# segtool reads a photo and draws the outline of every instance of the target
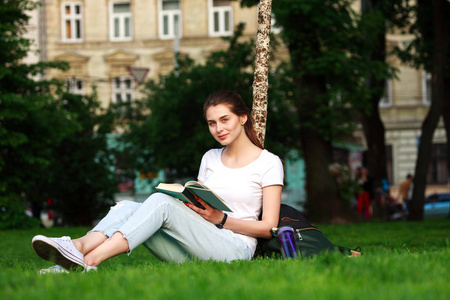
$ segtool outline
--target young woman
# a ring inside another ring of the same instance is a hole
[[[89,232],[83,237],[72,240],[68,237],[50,238],[40,235],[33,237],[32,247],[39,257],[71,270],[81,267],[87,270],[94,268],[107,259],[122,253],[129,253],[142,243],[158,258],[164,261],[181,263],[191,258],[220,261],[249,260],[253,257],[257,244],[256,237],[271,238],[270,228],[277,227],[283,181],[283,165],[278,157],[264,149],[256,136],[248,109],[239,95],[230,91],[222,91],[210,95],[204,105],[204,113],[211,134],[224,148],[210,150],[202,157],[198,179],[218,194],[234,212],[226,213],[212,208],[200,199],[199,201],[205,208],[204,210],[182,202],[163,193],[154,193],[143,203],[123,201],[112,207],[109,213]],[[258,220],[262,208],[262,219]]]

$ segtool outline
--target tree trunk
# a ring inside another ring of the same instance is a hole
[[[262,145],[264,145],[267,117],[268,93],[268,79],[269,57],[270,30],[271,26],[271,14],[272,0],[261,0],[258,6],[258,23],[255,68],[253,86],[253,97],[252,118],[254,122],[254,127],[257,135]]]
[[[378,108],[379,98],[376,96],[372,96],[371,103],[371,114],[369,115],[364,114],[362,117],[362,123],[364,132],[368,147],[367,163],[367,167],[369,171],[369,176],[373,177],[373,187],[375,193],[378,188],[382,186],[381,181],[383,179],[387,179],[386,160],[385,137],[385,130],[384,125],[380,117]],[[382,211],[379,203],[375,198],[373,218],[382,218]]]
[[[450,82],[450,76],[447,75],[445,78],[445,82],[444,84],[445,88],[443,102],[442,116],[443,116],[445,130],[446,132],[447,148],[446,146],[447,153],[446,151],[447,165],[447,173],[449,178],[450,176],[450,96],[449,92],[450,92],[449,86]]]
[[[337,183],[335,179],[331,174],[329,168],[333,157],[332,138],[326,139],[322,133],[318,125],[322,116],[314,112],[319,111],[319,107],[326,105],[327,100],[320,97],[326,90],[326,81],[324,77],[316,75],[304,75],[301,77],[294,78],[295,84],[295,96],[297,99],[297,106],[300,122],[300,139],[302,147],[302,151],[305,162],[307,203],[306,207],[308,218],[316,222],[324,222],[341,223],[347,219],[347,217],[343,202],[339,197]],[[295,68],[300,65],[294,63]]]
[[[370,102],[370,110],[368,114],[363,114],[363,118],[362,123],[368,147],[368,168],[374,180],[374,188],[381,186],[381,180],[387,178],[385,142],[385,129],[379,113],[379,103],[381,98],[383,97],[386,78],[376,80],[374,74],[371,72],[368,82],[369,87],[380,92],[373,93]],[[370,61],[384,63],[386,62],[386,27],[384,22],[378,26],[383,27],[377,34],[375,44],[370,57]],[[384,0],[370,0],[371,10],[380,10]]]
[[[383,95],[385,84],[385,79],[376,80],[374,75],[371,71],[369,77],[365,80],[370,90],[379,91],[372,94],[370,101],[370,110],[361,116],[361,121],[368,148],[368,154],[367,167],[369,171],[369,175],[373,178],[373,189],[375,190],[382,186],[381,179],[387,179],[386,160],[385,137],[385,129],[379,113],[379,102]],[[370,62],[386,63],[386,27],[384,22],[378,25],[383,27],[376,34],[375,43],[370,56]],[[367,0],[363,2],[363,15],[372,13],[375,11],[381,11],[384,0]],[[374,203],[374,217],[381,217],[381,210],[378,203]]]
[[[301,140],[307,177],[306,180],[307,202],[306,207],[308,218],[317,222],[327,222],[338,223],[343,217],[342,201],[338,196],[337,184],[334,179],[330,174],[328,170],[329,166],[332,162],[332,146],[330,141],[325,141],[315,128],[307,127],[301,129]]]
[[[423,220],[423,211],[426,183],[426,177],[430,161],[433,135],[439,121],[441,115],[444,93],[444,75],[447,62],[448,48],[448,34],[446,30],[446,11],[447,0],[433,0],[431,4],[426,0],[418,1],[419,9],[423,6],[428,5],[432,5],[432,19],[434,38],[434,44],[432,60],[432,100],[429,112],[422,126],[422,129],[414,178],[413,195],[410,208],[410,212],[408,216],[408,220]]]

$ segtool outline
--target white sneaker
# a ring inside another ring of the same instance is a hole
[[[76,249],[70,237],[66,236],[59,238],[50,238],[40,235],[38,235],[33,238],[32,243],[32,247],[35,252],[39,257],[43,259],[54,263],[58,265],[67,270],[74,270],[81,266],[84,270],[85,266],[84,261],[84,255]]]
[[[68,273],[70,272],[58,265],[56,265],[46,269],[42,269],[40,270],[40,274],[57,273]]]
[[[84,270],[83,273],[93,271],[93,272],[97,272],[97,267],[95,266],[90,266],[86,265]]]

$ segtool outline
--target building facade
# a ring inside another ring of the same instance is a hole
[[[422,70],[411,67],[401,63],[397,57],[390,55],[389,60],[390,65],[398,70],[397,78],[386,81],[385,97],[380,100],[380,114],[385,127],[385,136],[388,164],[388,175],[390,183],[397,186],[406,178],[407,174],[414,174],[421,132],[421,126],[428,112],[431,101],[431,75]],[[446,153],[447,142],[442,118],[433,136],[433,151],[427,179],[427,194],[442,191],[450,191],[448,170],[446,165],[447,161]],[[399,34],[387,34],[387,52],[397,46],[401,47],[410,42],[415,36]],[[364,146],[365,142],[360,131],[358,134]]]
[[[241,8],[239,2],[223,0],[42,0],[41,15],[42,37],[43,43],[40,47],[45,48],[44,61],[67,61],[71,68],[66,72],[53,71],[46,74],[51,77],[63,79],[71,92],[78,94],[88,94],[96,86],[99,97],[105,106],[112,102],[130,101],[139,98],[137,85],[146,79],[155,79],[172,71],[175,64],[175,53],[186,54],[201,63],[211,51],[223,48],[226,44],[221,37],[232,35],[235,25],[241,22],[246,24],[244,35],[256,37],[257,19],[257,8]]]

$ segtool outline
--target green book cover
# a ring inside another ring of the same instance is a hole
[[[195,205],[200,208],[204,209],[204,207],[195,199],[194,195],[201,199],[207,203],[212,207],[219,210],[225,211],[232,212],[230,208],[226,205],[222,199],[206,186],[196,181],[189,181],[184,186],[180,184],[172,184],[160,183],[155,189],[160,192],[164,193],[181,200],[181,201],[190,203]]]

